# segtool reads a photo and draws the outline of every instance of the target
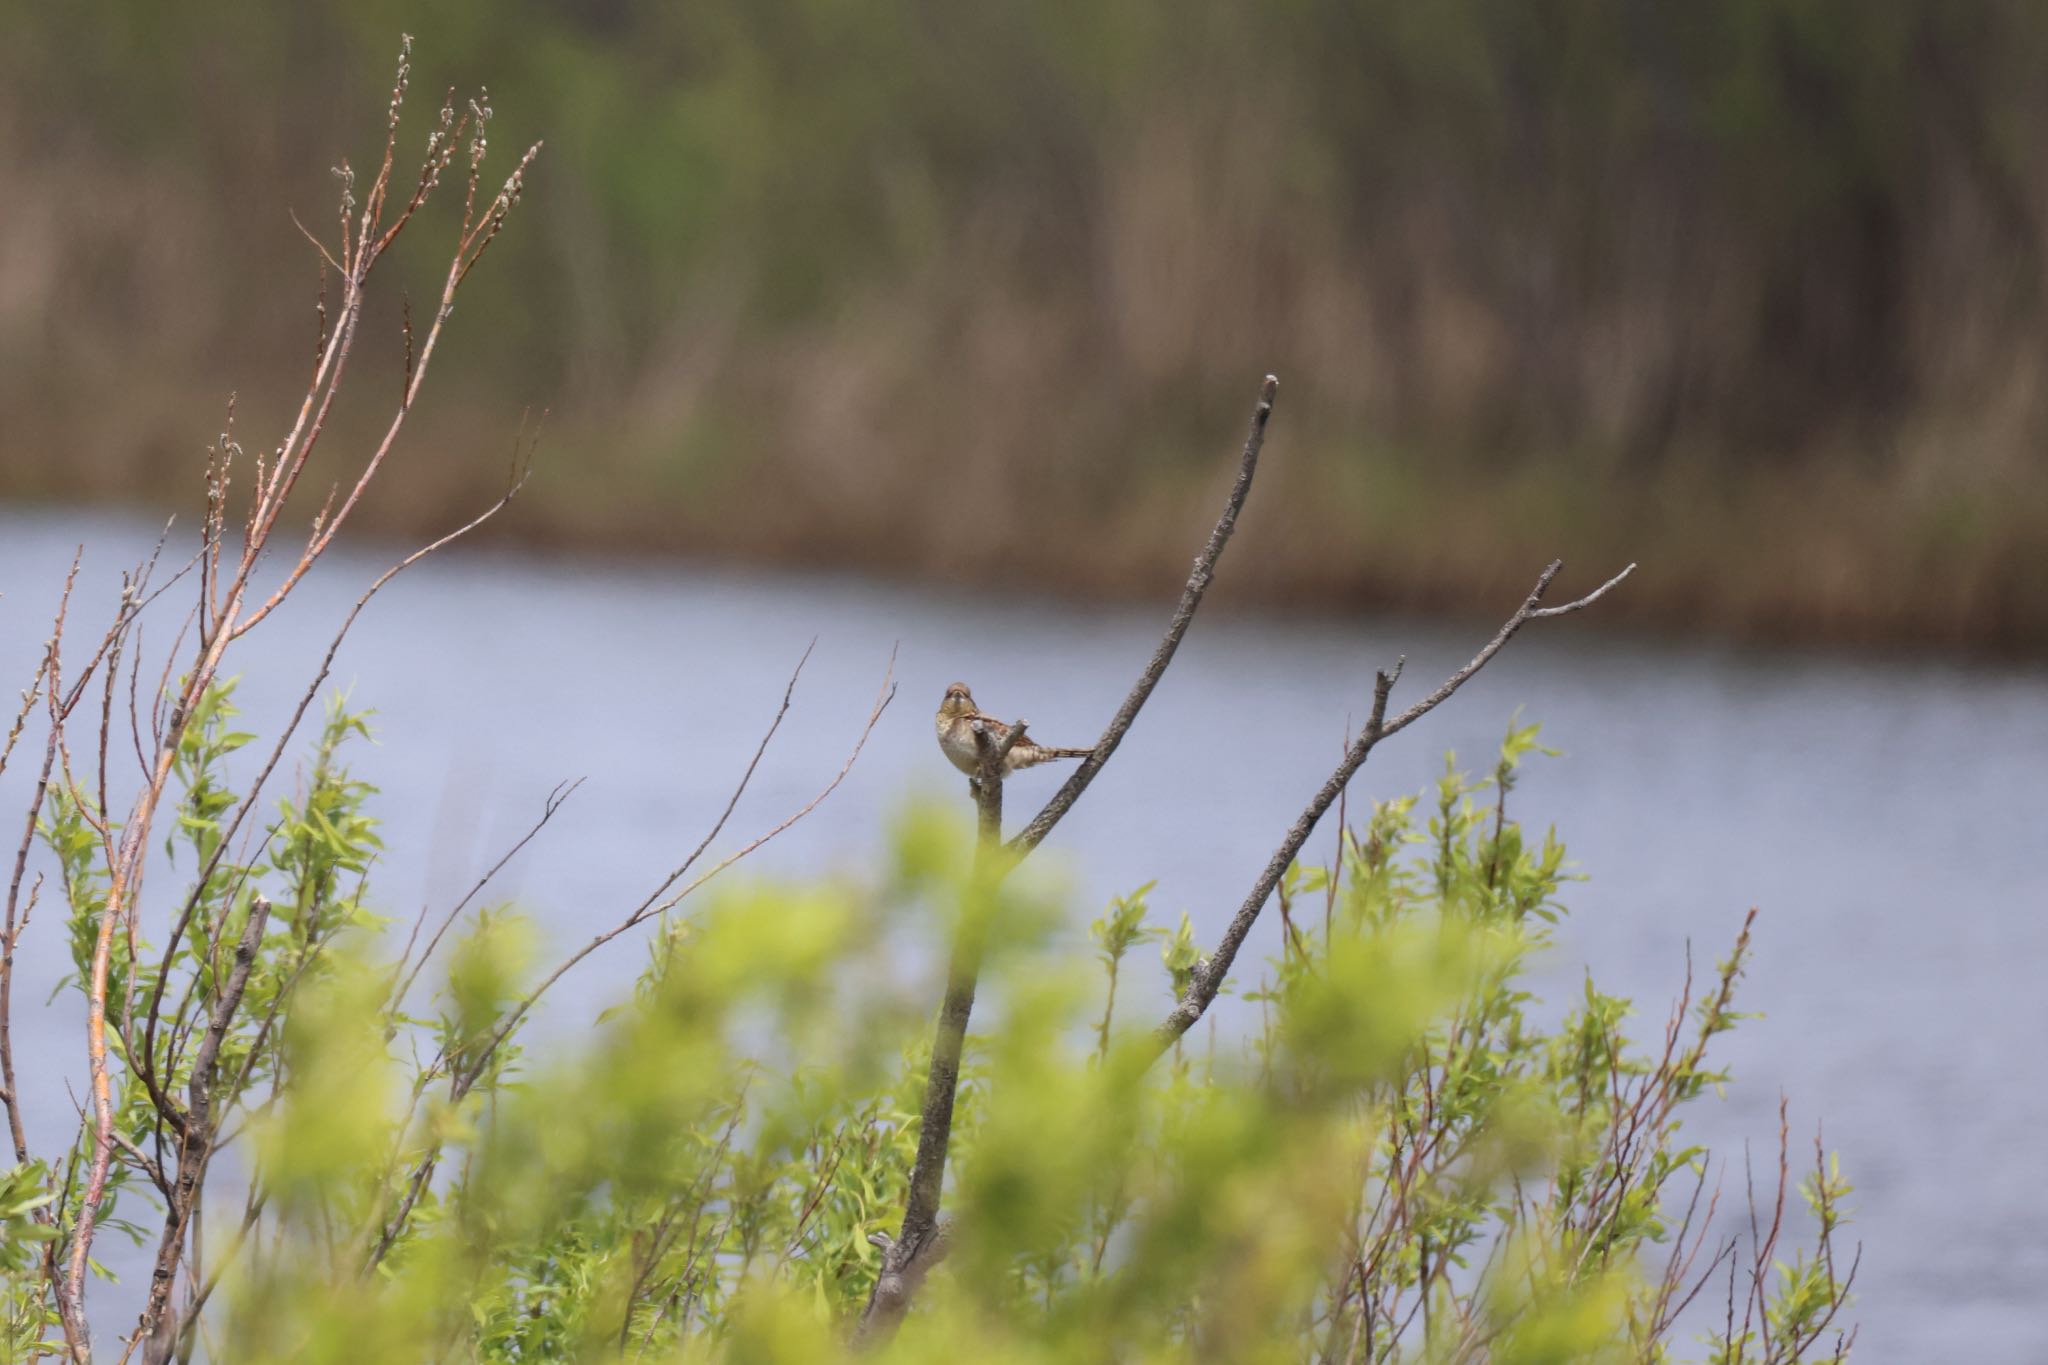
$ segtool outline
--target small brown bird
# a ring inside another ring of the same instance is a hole
[[[1009,733],[1010,724],[979,711],[966,684],[957,682],[949,686],[936,714],[936,729],[939,743],[948,760],[972,778],[977,772],[981,756],[977,741],[977,729],[999,745]],[[1027,736],[1019,740],[1006,756],[1005,773],[1012,772],[1058,759],[1088,757],[1094,750],[1086,748],[1059,748],[1037,744]]]

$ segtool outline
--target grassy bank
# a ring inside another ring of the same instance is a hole
[[[292,391],[311,354],[316,260],[289,220],[331,220],[330,164],[374,139],[363,110],[401,27],[419,28],[423,89],[482,77],[520,94],[499,120],[507,143],[545,135],[542,210],[456,320],[469,333],[368,519],[411,532],[458,517],[528,404],[554,409],[539,489],[505,532],[542,540],[1125,593],[1177,577],[1189,510],[1212,492],[1261,372],[1283,376],[1287,421],[1248,533],[1266,541],[1240,591],[1283,603],[1493,608],[1534,558],[1645,563],[1628,608],[1658,622],[1774,636],[2036,650],[2048,642],[2048,403],[2040,222],[2048,179],[2029,150],[2047,127],[2048,15],[1990,4],[1867,6],[1741,0],[1699,11],[1607,4],[1408,7],[1369,0],[1137,7],[698,5],[681,14],[628,4],[285,10],[213,0],[170,17],[106,0],[55,12],[8,4],[0,154],[12,201],[0,235],[0,496],[163,498],[180,491],[184,458],[218,429],[225,394]],[[244,438],[262,441],[284,416],[246,403]],[[396,338],[396,303],[368,325]]]

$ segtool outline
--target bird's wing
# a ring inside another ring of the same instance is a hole
[[[1008,723],[986,713],[975,711],[966,717],[970,724],[978,722],[985,726],[987,732],[999,742],[1008,736],[1010,727]]]

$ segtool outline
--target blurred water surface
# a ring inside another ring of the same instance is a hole
[[[1683,979],[1688,945],[1702,974],[1726,951],[1748,906],[1761,906],[1756,957],[1738,1004],[1764,1014],[1718,1044],[1737,1079],[1692,1119],[1739,1191],[1745,1142],[1768,1173],[1780,1093],[1791,1097],[1795,1166],[1819,1123],[1857,1185],[1859,1361],[2048,1360],[2048,1250],[2039,1162],[2048,1113],[2038,1054],[2047,1022],[2048,900],[2040,885],[2048,678],[1930,658],[1870,660],[1621,639],[1590,615],[1535,624],[1453,702],[1376,753],[1353,787],[1353,802],[1416,791],[1437,777],[1447,748],[1482,770],[1517,705],[1565,755],[1534,761],[1516,797],[1525,824],[1556,825],[1583,871],[1546,985],[1572,991],[1582,970],[1640,1002],[1639,1027],[1654,1032]],[[787,874],[871,867],[893,814],[916,792],[965,800],[928,727],[944,685],[962,677],[990,711],[1025,716],[1048,743],[1088,743],[1152,650],[1178,585],[1144,608],[1082,608],[1019,596],[949,594],[835,578],[553,562],[454,552],[399,577],[342,646],[333,680],[376,711],[377,747],[356,752],[390,839],[372,898],[394,917],[449,905],[524,829],[564,778],[589,781],[500,882],[565,947],[622,917],[705,831],[744,767],[798,657],[817,639],[790,714],[722,842],[736,846],[812,796],[844,759],[897,644],[900,693],[842,788],[753,864]],[[1072,878],[1075,933],[1109,896],[1155,878],[1161,919],[1186,909],[1209,944],[1368,706],[1372,668],[1409,655],[1397,707],[1469,656],[1494,624],[1220,615],[1203,616],[1118,756],[1046,847]],[[73,549],[89,546],[75,613],[80,640],[109,605],[119,568],[145,551],[157,528],[116,516],[0,510],[0,677],[26,683]],[[286,610],[241,644],[246,727],[272,735],[347,608],[387,559],[360,551],[329,557]],[[83,1071],[77,1010],[39,1002],[63,966],[55,916],[45,911],[21,946],[16,1045],[30,1106],[68,1115],[63,1079]],[[549,1028],[581,1028],[644,961],[630,938],[597,955],[557,987]],[[19,757],[0,781],[0,813],[22,809],[33,765]],[[1057,784],[1041,771],[1012,782],[1013,820]],[[1240,959],[1240,981],[1277,945],[1269,919]],[[1572,565],[1559,592],[1589,589],[1612,566]],[[175,630],[182,602],[149,627],[154,650]],[[1322,829],[1309,853],[1326,857],[1335,831]]]

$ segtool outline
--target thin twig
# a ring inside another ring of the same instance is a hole
[[[546,798],[541,816],[471,887],[446,915],[390,999],[388,1010],[395,1017],[401,1010],[405,999],[421,970],[432,956],[448,930],[462,912],[491,882],[504,867],[539,834],[586,779],[580,778],[558,785]],[[410,955],[412,944],[408,942],[407,953],[399,959],[402,968]]]
[[[846,759],[825,786],[805,804],[768,830],[722,859],[667,898],[637,910],[617,926],[598,935],[566,959],[512,1010],[493,1038],[491,1048],[501,1044],[545,990],[588,955],[654,915],[673,908],[700,887],[807,816],[838,788],[859,758],[864,746],[896,692],[893,676],[895,656],[894,650],[877,697]],[[754,771],[751,763],[746,776]]]
[[[548,990],[567,973],[600,948],[646,920],[675,907],[703,885],[806,817],[836,790],[854,766],[896,690],[893,674],[897,652],[893,651],[875,701],[848,756],[827,784],[811,799],[770,829],[731,853],[672,894],[662,895],[688,870],[711,840],[706,838],[679,869],[664,880],[656,892],[617,925],[601,933],[567,957],[507,1011],[506,1016],[473,1053],[466,1054],[459,1070],[447,1052],[434,1063],[426,1080],[441,1067],[451,1068],[450,1103],[460,1102],[483,1075],[494,1056]],[[422,1157],[407,1182],[407,1194],[390,1222],[382,1227],[366,1261],[373,1269],[395,1245],[412,1208],[438,1160],[437,1147]],[[713,830],[720,829],[751,779],[767,741],[778,728],[789,698],[786,690],[783,708],[779,711]]]
[[[748,788],[761,760],[791,707],[794,689],[817,643],[814,636],[793,668],[777,710],[723,809],[698,843],[678,866],[664,877],[628,917],[629,924],[648,911],[687,874],[722,831],[740,800]]]

